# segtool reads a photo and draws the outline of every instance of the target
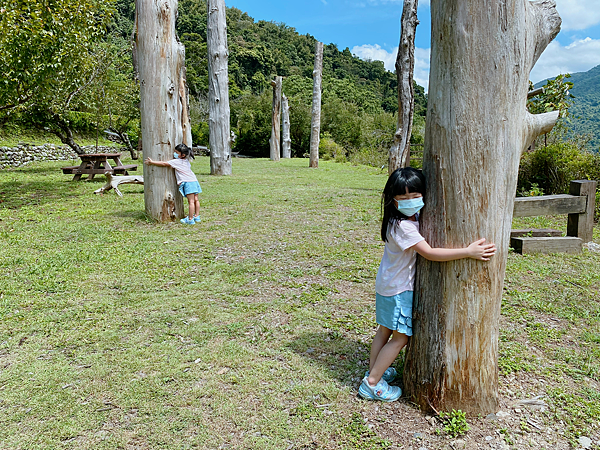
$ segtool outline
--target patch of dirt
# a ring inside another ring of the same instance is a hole
[[[386,439],[392,443],[391,449],[420,450],[497,449],[541,449],[566,450],[572,448],[560,431],[548,425],[545,413],[537,407],[533,408],[520,405],[515,401],[503,397],[500,401],[500,408],[497,414],[482,418],[468,418],[470,429],[464,436],[453,438],[443,431],[444,425],[440,420],[430,415],[423,414],[404,399],[391,403],[370,402],[356,398],[356,408],[362,415],[365,425],[380,437]],[[589,437],[597,443],[600,435]]]

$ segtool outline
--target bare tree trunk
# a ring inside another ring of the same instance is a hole
[[[272,122],[272,130],[271,137],[269,141],[270,145],[270,159],[273,161],[280,161],[281,148],[280,144],[281,140],[280,132],[281,128],[281,111],[282,89],[282,76],[276,76],[274,81],[270,81],[273,88]]]
[[[291,145],[290,128],[289,107],[288,98],[284,95],[282,97],[283,127],[282,134],[282,158],[291,158]]]
[[[312,112],[311,127],[310,150],[310,156],[309,167],[314,168],[318,168],[319,156],[320,128],[321,116],[321,92],[323,61],[323,42],[317,42],[315,48],[315,59],[313,75],[313,93]]]
[[[444,410],[460,409],[470,414],[497,412],[498,402],[498,341],[500,309],[520,156],[537,135],[552,129],[559,112],[532,116],[526,109],[529,74],[539,56],[560,30],[560,20],[553,1],[491,0],[484,5],[478,0],[431,0],[432,50],[424,156],[424,171],[428,187],[421,229],[423,236],[434,247],[462,247],[483,236],[497,245],[498,253],[489,263],[467,259],[444,263],[432,262],[419,258],[413,315],[414,335],[409,344],[404,373],[405,390],[415,403],[426,409]]]
[[[406,167],[410,165],[410,141],[414,111],[414,44],[416,29],[418,24],[417,15],[418,0],[404,0],[403,11],[401,21],[401,34],[396,63],[396,71],[398,82],[398,123],[392,146],[389,153],[388,173],[390,174],[400,167]]]
[[[208,16],[207,43],[209,74],[209,136],[211,175],[232,175],[231,147],[230,116],[228,85],[228,56],[226,14],[225,0],[207,0]]]
[[[185,79],[185,48],[177,39],[175,25],[177,14],[177,0],[158,0],[154,2],[136,0],[136,43],[140,85],[141,132],[144,145],[144,156],[161,161],[172,159],[174,147],[184,141],[184,127],[190,125],[182,106],[187,100],[179,97],[181,79]],[[145,190],[144,196],[147,215],[160,222],[173,221],[184,216],[183,202],[177,186],[173,169],[162,167],[144,165]]]

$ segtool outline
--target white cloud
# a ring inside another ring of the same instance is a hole
[[[560,74],[580,72],[586,71],[600,64],[600,39],[593,39],[589,38],[578,40],[565,47],[562,46],[556,41],[551,42],[539,59],[532,71],[529,78],[535,83],[545,79],[554,77]]]
[[[563,21],[561,29],[566,30],[583,30],[600,23],[600,6],[598,0],[556,0],[557,5],[557,9]]]
[[[377,44],[373,45],[367,44],[366,45],[356,46],[351,49],[353,54],[364,60],[376,60],[383,61],[386,69],[390,71],[394,71],[398,48],[396,46],[390,53]],[[430,53],[430,49],[415,48],[415,62],[414,79],[419,85],[424,86],[427,92],[429,73]]]

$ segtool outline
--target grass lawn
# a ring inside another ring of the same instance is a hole
[[[468,418],[471,430],[459,439],[450,438],[439,421],[424,416],[405,400],[388,405],[357,400],[355,391],[366,367],[370,342],[374,332],[374,280],[384,246],[378,239],[380,196],[387,174],[377,169],[321,161],[319,170],[308,169],[308,160],[235,159],[232,177],[209,177],[209,158],[198,158],[193,165],[204,191],[200,197],[202,222],[194,226],[152,223],[144,215],[143,185],[122,185],[122,199],[111,191],[100,197],[92,193],[106,181],[74,182],[60,171],[63,162],[41,163],[0,173],[0,449],[326,449],[490,448],[490,442],[515,448],[569,448],[581,435],[592,438],[594,448],[600,448],[600,254],[586,250],[578,255],[509,256],[500,339],[500,387],[502,408],[511,415],[503,419]],[[514,226],[567,227],[565,218],[520,219]],[[515,401],[540,396],[547,405],[541,408],[515,407]],[[600,228],[595,228],[594,241],[600,244]]]

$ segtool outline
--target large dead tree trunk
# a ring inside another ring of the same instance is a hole
[[[313,95],[312,110],[311,127],[310,150],[310,156],[309,167],[314,168],[318,167],[319,155],[320,130],[321,114],[321,88],[322,80],[323,58],[323,42],[316,42],[315,51],[315,59],[313,75]]]
[[[282,137],[282,158],[291,158],[291,145],[290,128],[289,107],[288,98],[284,95],[282,95],[282,112],[283,116]]]
[[[414,402],[426,409],[448,410],[459,409],[471,414],[496,412],[498,403],[498,342],[500,309],[520,156],[537,135],[552,129],[559,112],[532,116],[526,110],[529,73],[540,55],[561,28],[554,1],[490,0],[484,4],[477,0],[431,0],[432,50],[424,156],[424,171],[428,185],[421,230],[426,240],[434,247],[462,247],[483,236],[498,246],[498,253],[487,263],[468,259],[439,264],[419,258],[414,311],[414,337],[410,340],[404,372],[405,390]]]
[[[272,121],[272,130],[271,137],[269,141],[270,145],[270,159],[274,161],[280,161],[281,149],[281,136],[280,132],[281,128],[281,112],[282,90],[282,76],[277,76],[274,81],[270,81],[273,88]]]
[[[144,156],[161,161],[172,159],[174,147],[183,141],[191,146],[191,138],[187,108],[187,98],[180,98],[181,84],[185,82],[185,48],[177,39],[175,25],[177,14],[177,0],[160,0],[152,2],[136,0],[136,44],[140,83],[140,104],[142,137],[144,144]],[[174,171],[169,168],[144,165],[145,190],[144,196],[147,215],[161,222],[178,220],[184,216],[182,196],[178,192]],[[184,133],[186,126],[188,131]]]
[[[388,170],[390,174],[400,167],[406,167],[410,165],[410,141],[414,111],[414,83],[413,79],[414,69],[414,44],[416,29],[418,24],[417,15],[418,0],[404,0],[403,10],[401,20],[401,34],[396,63],[396,71],[398,82],[398,114],[397,129],[389,155]]]
[[[210,153],[211,175],[232,175],[231,147],[230,114],[228,86],[228,56],[226,14],[225,0],[207,0],[208,16],[207,43],[209,74],[209,135]]]

